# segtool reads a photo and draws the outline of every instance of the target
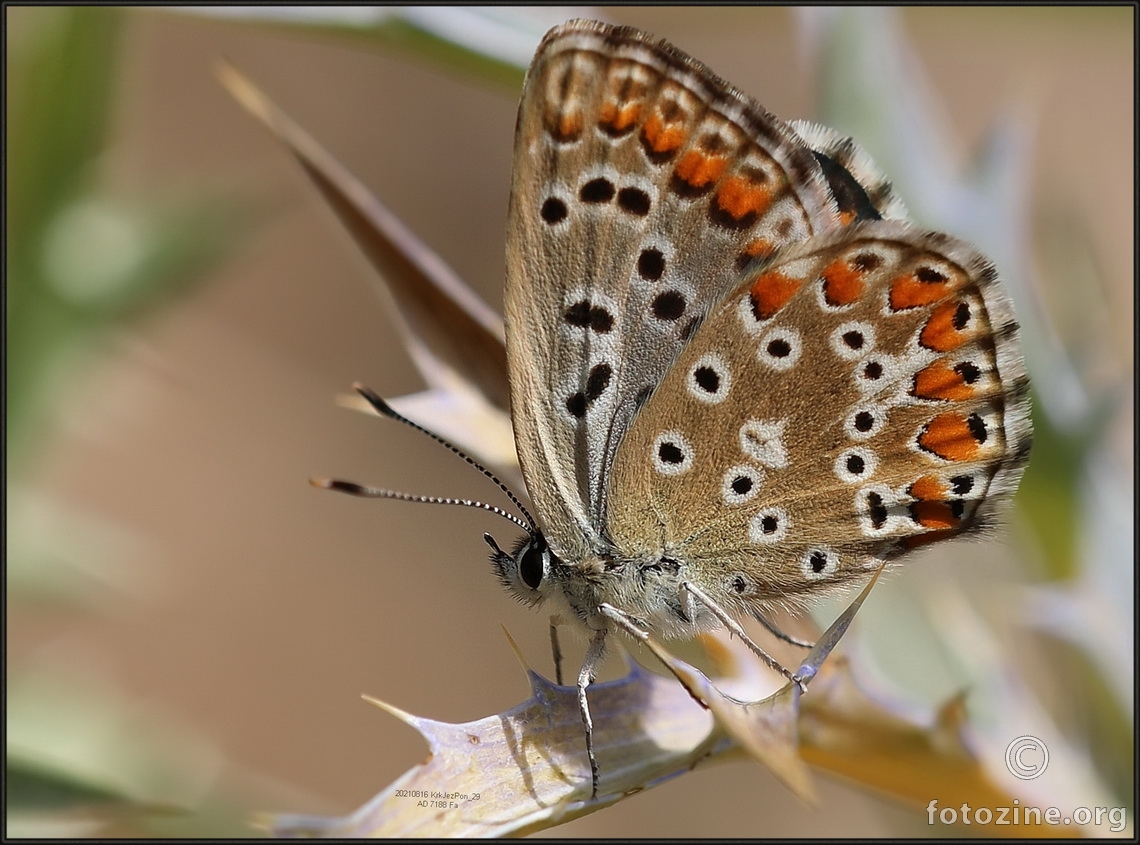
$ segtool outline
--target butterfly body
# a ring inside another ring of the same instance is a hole
[[[716,617],[685,595],[682,584],[686,579],[702,580],[696,570],[664,551],[650,550],[637,557],[608,554],[587,557],[570,564],[555,556],[540,533],[522,539],[512,554],[498,553],[493,558],[503,584],[528,604],[548,603],[553,616],[562,621],[574,620],[588,631],[610,631],[614,622],[599,609],[604,605],[618,609],[642,629],[658,632],[667,637],[689,636],[715,626]],[[533,588],[527,581],[524,572],[528,572]]]

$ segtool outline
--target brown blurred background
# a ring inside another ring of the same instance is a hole
[[[550,670],[545,618],[515,605],[491,576],[481,532],[511,541],[506,524],[482,512],[354,500],[311,489],[308,477],[327,474],[419,493],[493,498],[491,486],[453,457],[405,428],[338,408],[332,400],[358,380],[391,397],[423,387],[371,287],[371,273],[281,148],[221,89],[211,69],[224,56],[321,141],[495,307],[501,306],[504,231],[516,97],[483,83],[472,84],[421,59],[270,29],[137,8],[127,17],[113,145],[100,173],[112,192],[216,190],[256,198],[272,210],[233,256],[193,293],[100,346],[97,361],[60,380],[59,427],[31,477],[31,487],[116,526],[129,536],[117,565],[130,572],[134,596],[111,591],[87,610],[8,607],[8,673],[51,664],[96,677],[172,715],[217,746],[236,780],[260,783],[283,804],[243,808],[340,814],[361,804],[426,754],[415,732],[359,699],[364,692],[426,717],[460,722],[502,711],[526,698],[528,688],[500,628],[505,625],[535,666]],[[997,113],[1016,104],[1035,110],[1040,131],[1031,167],[1034,208],[1070,207],[1090,228],[1110,307],[1112,346],[1127,360],[1132,346],[1134,96],[1131,9],[963,8],[903,10],[904,27],[944,103],[963,150],[972,148]],[[757,764],[738,762],[700,770],[553,832],[564,836],[924,836],[925,818],[821,777],[822,810],[805,810]],[[670,39],[785,118],[814,117],[813,90],[788,9],[617,9],[604,14]]]

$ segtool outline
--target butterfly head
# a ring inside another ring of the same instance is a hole
[[[510,553],[503,551],[488,533],[483,536],[492,550],[490,558],[499,580],[514,596],[527,605],[535,606],[543,602],[554,588],[553,569],[561,563],[551,550],[542,534],[536,531],[519,539]]]
[[[521,602],[531,607],[550,602],[557,617],[578,622],[591,631],[613,628],[603,609],[603,605],[615,608],[640,627],[653,629],[666,636],[690,636],[714,620],[696,607],[682,608],[680,581],[681,566],[677,561],[661,556],[643,560],[618,559],[606,554],[592,555],[571,564],[556,555],[541,532],[535,530],[519,540],[510,553],[502,550],[488,533],[483,536],[492,550],[490,559],[501,583]]]

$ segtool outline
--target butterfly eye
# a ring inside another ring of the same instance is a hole
[[[545,549],[540,545],[532,543],[522,555],[519,561],[519,576],[526,585],[532,589],[537,589],[541,583],[546,570]]]

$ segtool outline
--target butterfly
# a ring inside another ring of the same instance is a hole
[[[542,39],[526,77],[518,113],[507,229],[505,319],[511,414],[519,460],[534,516],[517,501],[526,533],[508,553],[486,534],[496,575],[517,599],[549,607],[559,684],[562,680],[556,626],[574,624],[589,633],[589,646],[576,682],[596,798],[599,781],[587,691],[616,631],[684,637],[724,624],[791,680],[803,683],[753,644],[736,621],[780,607],[800,608],[923,545],[989,526],[1017,487],[1031,448],[1028,385],[1013,308],[992,264],[968,242],[917,227],[868,155],[849,137],[808,122],[786,123],[674,46],[632,28],[576,19],[553,29]],[[364,393],[380,411],[398,416],[373,394]]]

